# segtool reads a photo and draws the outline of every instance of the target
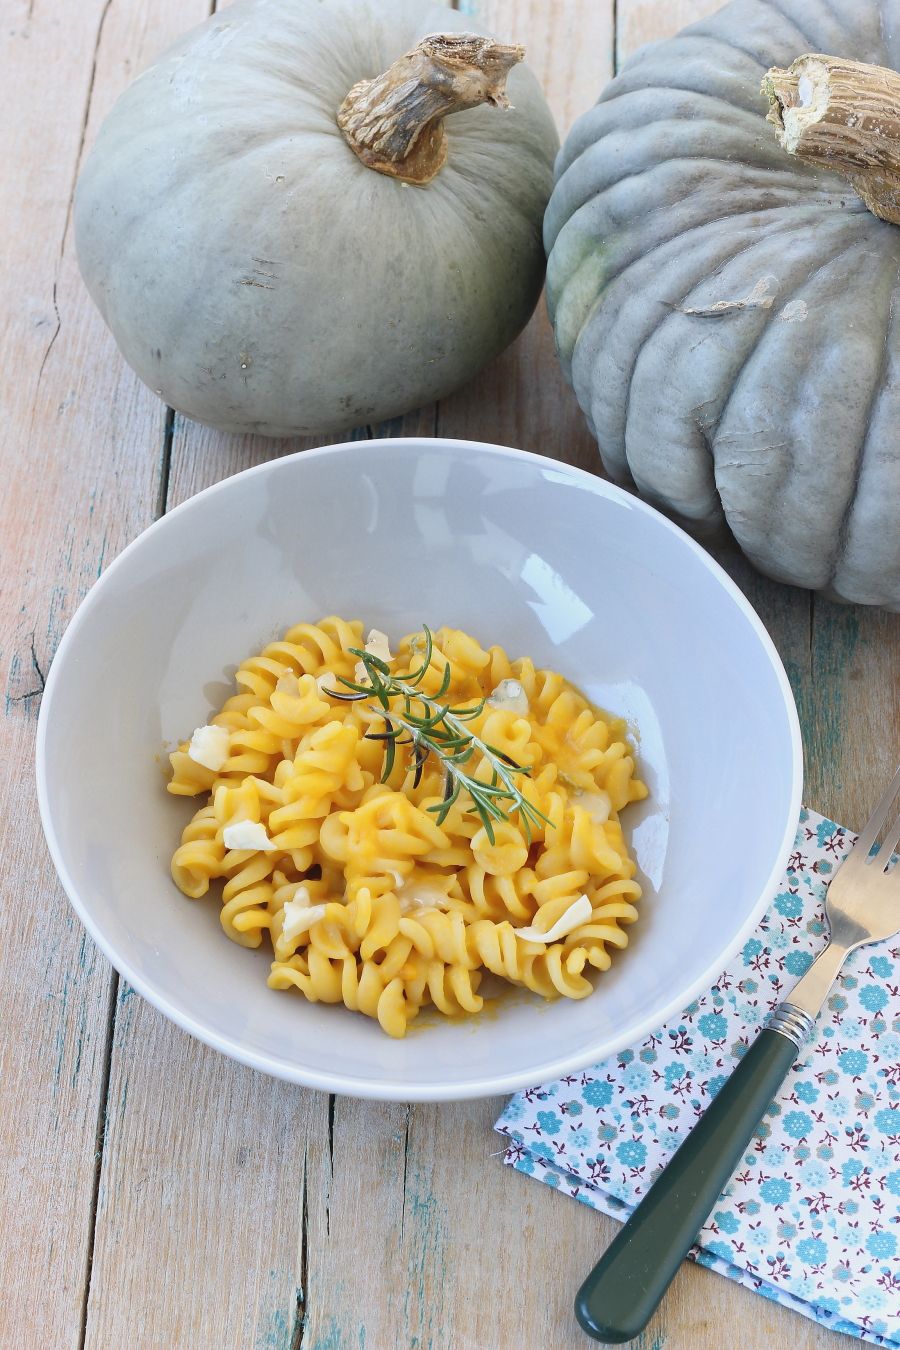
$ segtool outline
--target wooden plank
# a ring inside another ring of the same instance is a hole
[[[327,435],[296,437],[279,441],[258,437],[229,435],[190,421],[175,412],[172,422],[172,449],[167,501],[169,509],[204,488],[242,470],[280,456],[323,445],[384,436],[427,436],[435,434],[436,406],[430,405],[404,417],[366,427],[349,428],[344,431]]]
[[[5,433],[0,444],[0,522],[5,584],[0,593],[0,676],[5,697],[0,739],[4,770],[0,801],[5,830],[0,888],[5,937],[0,948],[0,982],[4,995],[0,1177],[4,1219],[0,1241],[0,1343],[6,1347],[79,1344],[91,1239],[101,1098],[106,1076],[111,974],[72,916],[43,846],[33,790],[33,740],[43,680],[65,623],[107,559],[153,518],[163,427],[159,407],[124,366],[77,277],[70,226],[71,199],[79,163],[99,118],[147,53],[172,31],[184,0],[165,0],[149,9],[126,0],[90,0],[62,7],[51,0],[6,0],[0,7],[0,140],[4,267],[0,271],[0,393]]]
[[[191,1347],[288,1347],[302,1317],[303,1261],[300,1244],[310,1210],[317,1229],[328,1198],[319,1181],[328,1175],[328,1098],[322,1094],[304,1093],[230,1062],[180,1031],[125,986],[119,996],[85,1346]]]
[[[530,324],[516,342],[462,390],[439,405],[437,430],[442,435],[509,444],[602,474],[599,452],[555,356],[553,336],[542,299]],[[510,37],[526,47],[526,59],[540,79],[562,138],[575,119],[593,104],[612,73],[613,31],[613,3],[590,3],[586,0],[562,0],[555,5],[535,0],[462,0],[459,9],[472,15],[503,39]]]
[[[900,616],[856,606],[842,606],[814,597],[810,682],[801,692],[800,703],[804,725],[807,768],[806,799],[825,814],[857,830],[864,823],[900,761]]]
[[[672,36],[685,26],[708,16],[722,7],[722,0],[617,0],[616,15],[616,51],[617,67],[637,49],[647,43]]]

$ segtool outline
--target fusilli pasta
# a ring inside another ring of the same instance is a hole
[[[207,798],[185,829],[172,861],[172,877],[186,896],[199,898],[221,880],[221,924],[231,940],[249,947],[272,944],[271,989],[296,989],[312,1002],[340,1003],[375,1019],[390,1036],[402,1037],[420,1009],[429,1005],[445,1016],[479,1013],[484,1003],[478,986],[486,973],[546,997],[584,998],[593,989],[586,970],[605,971],[627,938],[641,892],[618,818],[622,809],[648,795],[635,766],[624,723],[595,709],[561,674],[536,669],[528,658],[511,661],[499,646],[485,650],[469,634],[444,627],[435,634],[424,666],[422,634],[408,635],[384,667],[401,680],[421,664],[421,692],[439,703],[468,709],[466,726],[485,754],[473,754],[465,772],[489,793],[492,764],[513,765],[524,804],[502,816],[481,817],[463,792],[447,804],[446,765],[437,752],[417,761],[402,743],[391,761],[382,727],[392,727],[374,696],[345,702],[349,682],[364,683],[358,652],[386,652],[383,634],[364,640],[362,623],[329,617],[317,625],[299,624],[237,668],[235,695],[171,755],[170,793]]]

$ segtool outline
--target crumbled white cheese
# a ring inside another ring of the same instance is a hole
[[[391,652],[387,635],[376,629],[371,629],[368,634],[365,645],[365,651],[382,662],[389,663],[394,659]],[[355,667],[354,678],[356,683],[363,684],[369,684],[369,678],[364,661],[358,661]]]
[[[446,910],[450,908],[450,902],[446,892],[437,885],[422,881],[417,881],[413,878],[400,886],[396,893],[400,906],[401,912],[405,914],[430,910]]]
[[[286,904],[293,904],[299,908],[307,908],[312,906],[312,898],[308,889],[305,885],[299,885],[295,890],[291,900]]]
[[[608,793],[602,790],[592,792],[584,791],[578,792],[574,798],[574,804],[583,807],[591,816],[596,823],[603,824],[608,821],[611,811],[611,801]]]
[[[197,763],[215,772],[219,771],[224,765],[229,756],[229,733],[226,727],[205,725],[197,728],[193,731],[187,755]]]
[[[365,647],[366,652],[387,663],[393,659],[390,649],[387,635],[376,629],[371,629],[367,636]]]
[[[275,687],[277,691],[295,695],[299,694],[299,685],[297,675],[292,671],[285,671],[278,679]]]
[[[514,679],[505,679],[499,683],[487,700],[489,706],[502,711],[510,711],[520,714],[526,714],[529,710],[529,702],[524,689],[520,682]]]
[[[592,912],[592,905],[587,895],[582,895],[574,902],[547,932],[539,932],[535,927],[519,928],[514,930],[517,937],[530,941],[546,943],[552,943],[567,935],[575,929],[590,920]]]
[[[316,686],[321,696],[331,695],[341,690],[340,682],[336,676],[330,672],[326,672],[316,677]]]
[[[276,846],[270,839],[264,826],[260,823],[249,821],[240,821],[223,828],[223,841],[227,849],[243,851],[274,851]]]
[[[287,902],[283,907],[281,938],[290,942],[308,930],[325,916],[326,904],[310,905],[308,893],[305,893],[305,900],[297,899]],[[298,897],[304,894],[304,887],[297,892]]]

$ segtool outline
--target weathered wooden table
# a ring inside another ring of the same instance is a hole
[[[73,250],[70,203],[78,168],[104,114],[127,81],[183,29],[207,16],[208,0],[0,0],[0,79],[4,266],[0,275],[2,430],[0,657],[6,700],[2,732],[2,937],[2,1043],[0,1348],[47,1347],[327,1350],[556,1350],[587,1344],[572,1320],[572,1291],[610,1236],[612,1223],[502,1167],[492,1128],[500,1101],[408,1107],[330,1098],[263,1078],[189,1039],[119,981],[73,918],[46,854],[33,796],[33,739],[44,676],[68,618],[105,564],[160,513],[219,478],[299,446],[225,437],[167,412],[124,366],[79,281]],[[836,605],[763,581],[735,557],[724,561],[769,625],[792,679],[805,731],[808,803],[853,827],[862,821],[889,772],[900,713],[900,634],[896,617]],[[564,130],[595,98],[617,62],[635,47],[717,7],[711,0],[477,0],[465,7],[501,36],[524,43]],[[597,453],[556,364],[542,312],[512,350],[459,395],[388,426],[357,429],[355,436],[433,433],[500,441],[596,469]],[[642,1347],[832,1347],[841,1340],[700,1268],[685,1267]]]

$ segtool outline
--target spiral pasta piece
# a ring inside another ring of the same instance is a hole
[[[197,811],[191,821],[184,829],[180,846],[173,855],[171,869],[176,884],[189,898],[198,898],[208,892],[210,880],[221,876],[226,851],[223,844],[213,804],[209,803]]]

